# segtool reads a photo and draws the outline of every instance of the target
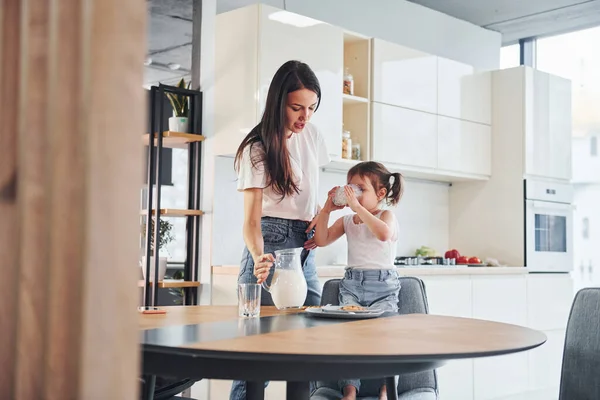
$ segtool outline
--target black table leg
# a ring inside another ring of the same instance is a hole
[[[143,399],[146,400],[152,400],[154,399],[156,380],[156,376],[154,375],[146,375],[145,377],[144,375],[143,395]]]
[[[248,381],[246,384],[246,400],[264,400],[264,395],[265,387],[264,382]]]
[[[286,389],[286,400],[308,400],[310,396],[310,386],[309,382],[287,382]]]
[[[386,386],[387,396],[388,400],[398,400],[398,391],[395,377],[390,377],[386,378]]]

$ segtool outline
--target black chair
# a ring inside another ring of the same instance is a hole
[[[400,375],[398,379],[398,395],[400,400],[438,400],[438,388],[437,375],[435,370]],[[428,306],[424,282],[417,277],[400,277],[401,287],[399,297],[399,314],[428,313]],[[337,382],[324,382],[320,381],[315,383],[316,390],[311,394],[311,400],[330,400],[342,398]],[[340,279],[328,280],[324,285],[321,305],[339,305],[339,289]],[[377,399],[381,384],[381,380],[372,380],[366,379],[361,381],[360,399],[368,399],[373,398]]]
[[[573,302],[566,330],[561,376],[559,400],[585,400],[600,399],[600,288],[584,288],[577,293]]]
[[[186,379],[157,376],[149,376],[145,375],[140,380],[141,387],[140,394],[141,400],[184,400],[187,398],[181,397],[177,397],[177,395],[190,388],[201,379],[196,379],[184,378]]]

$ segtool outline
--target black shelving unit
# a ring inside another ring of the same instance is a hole
[[[148,146],[147,180],[148,184],[146,199],[147,208],[144,215],[146,221],[145,244],[146,263],[144,267],[146,271],[143,286],[144,290],[143,303],[143,309],[154,309],[157,304],[159,284],[158,278],[159,268],[158,246],[160,241],[160,222],[161,216],[167,217],[176,216],[186,218],[186,259],[184,263],[184,282],[198,282],[201,213],[200,207],[201,163],[201,146],[204,138],[201,134],[202,118],[202,92],[160,84],[150,88],[149,132],[153,132],[153,135],[146,135]],[[178,147],[188,147],[188,208],[184,210],[169,210],[161,208],[161,187],[164,183],[159,178],[164,169],[163,162],[164,155],[163,150],[171,143],[176,143]],[[189,132],[172,132],[163,130],[169,117],[164,108],[169,106],[166,101],[166,92],[186,96],[189,100]],[[185,305],[197,304],[198,286],[181,285],[185,292]],[[152,249],[155,248],[153,284],[150,280],[150,273]],[[151,246],[151,221],[154,217],[154,231],[153,246]],[[156,190],[156,199],[154,194]]]

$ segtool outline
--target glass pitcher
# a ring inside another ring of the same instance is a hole
[[[284,249],[275,251],[275,268],[270,287],[266,282],[262,282],[262,287],[269,292],[277,309],[298,308],[302,307],[307,297],[307,284],[302,270],[301,255],[303,248],[293,248],[291,249]]]

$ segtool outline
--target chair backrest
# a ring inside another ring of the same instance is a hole
[[[600,288],[584,288],[577,293],[573,302],[567,326],[564,347],[559,400],[577,400],[600,399]]]
[[[414,277],[400,277],[400,287],[398,307],[399,307],[399,314],[412,314],[417,313],[426,314],[429,312],[425,286],[421,279]],[[398,393],[401,394],[415,389],[430,388],[437,392],[438,391],[437,374],[434,370],[402,375],[399,379],[398,388]],[[339,289],[340,279],[335,279],[325,282],[322,295],[321,305],[339,305]]]

